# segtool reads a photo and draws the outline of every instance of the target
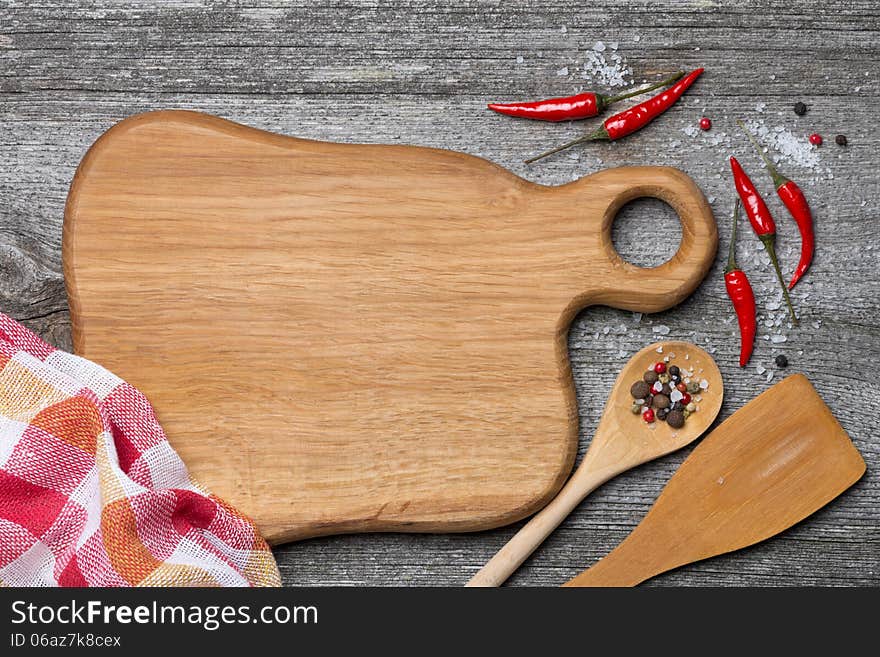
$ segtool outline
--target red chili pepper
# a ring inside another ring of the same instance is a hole
[[[811,210],[803,192],[797,184],[779,173],[756,140],[741,121],[737,121],[739,125],[761,156],[774,183],[777,193],[797,224],[801,237],[801,252],[800,259],[788,287],[791,290],[805,273],[811,264],[814,252],[815,240]]]
[[[632,91],[619,95],[609,97],[598,93],[589,92],[567,97],[554,98],[538,101],[503,104],[487,104],[488,108],[499,113],[515,117],[556,122],[570,120],[577,120],[596,116],[611,104],[673,84],[683,76],[685,72],[679,72],[673,76],[650,86]]]
[[[531,163],[577,144],[590,141],[607,140],[613,141],[624,137],[644,127],[671,107],[702,73],[705,69],[699,68],[683,77],[675,84],[661,93],[641,103],[612,116],[605,120],[602,127],[595,131],[564,144],[525,161]]]
[[[741,338],[741,349],[739,363],[742,368],[746,365],[752,353],[756,330],[756,305],[753,291],[745,272],[738,268],[735,257],[737,224],[739,219],[740,201],[737,200],[734,213],[733,223],[728,262],[724,271],[724,275],[727,293],[733,304],[737,316]]]
[[[760,239],[768,253],[777,275],[794,324],[798,323],[787,289],[784,283],[775,250],[776,227],[771,214],[764,201],[752,182],[735,157],[730,157],[730,162],[736,189],[743,204],[753,229]]]

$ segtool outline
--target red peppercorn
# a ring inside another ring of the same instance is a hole
[[[681,400],[682,404],[686,406],[689,402],[690,403],[692,398],[690,394],[686,392],[684,392]]]
[[[653,408],[648,408],[642,413],[642,417],[645,422],[649,423],[653,423],[655,420],[655,414]]]
[[[687,392],[687,387],[685,383],[684,382],[680,382],[675,386],[677,390],[683,393]]]
[[[663,362],[659,362],[654,365],[654,370],[657,374],[661,374],[666,372],[667,368],[666,364]]]
[[[821,135],[817,133],[814,133],[809,136],[809,141],[812,145],[819,146],[823,143],[823,139]]]
[[[706,117],[702,117],[699,122],[699,126],[702,130],[707,131],[711,129],[712,125],[712,121]]]

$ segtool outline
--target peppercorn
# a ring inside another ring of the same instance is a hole
[[[647,408],[642,414],[643,420],[648,423],[653,423],[655,419],[655,415],[653,410],[651,408]]]
[[[681,376],[679,375],[670,375],[670,381],[673,385],[677,385],[681,380]]]
[[[670,375],[667,373],[663,373],[659,375],[659,381],[663,384],[668,384],[670,380]]]
[[[642,381],[638,381],[633,383],[631,387],[630,392],[633,398],[638,399],[643,399],[650,394],[650,386],[646,382]]]
[[[839,134],[835,136],[835,141],[837,145],[842,146],[846,146],[847,144],[847,138],[844,134]]]
[[[652,406],[656,409],[664,408],[668,408],[670,404],[670,399],[667,395],[663,394],[658,394],[653,397]]]
[[[696,409],[696,404],[693,402],[691,402],[686,405],[685,410],[690,413],[692,413],[697,410]]]
[[[645,406],[647,407],[651,407],[652,405],[653,399],[653,395],[648,395],[645,399]]]
[[[668,383],[664,383],[661,388],[660,392],[664,395],[668,396],[672,393],[671,392],[672,389]]]
[[[802,102],[797,102],[794,106],[794,111],[796,115],[801,116],[805,115],[807,111],[807,106]]]
[[[681,410],[673,410],[668,413],[666,420],[669,426],[675,428],[681,428],[684,424],[685,419],[684,414]]]
[[[631,411],[632,413],[637,415],[641,413],[642,409],[642,405],[637,403],[633,403],[631,407]]]
[[[684,382],[678,382],[675,387],[678,391],[683,393],[687,391],[687,384],[683,383]]]
[[[671,411],[676,410],[682,410],[684,407],[679,400],[671,404],[670,409]]]
[[[667,369],[667,367],[665,363],[661,361],[662,362],[657,362],[654,366],[654,370],[658,375],[661,374],[665,373]]]
[[[681,402],[684,406],[690,403],[692,398],[691,397],[690,393],[685,392],[682,396]]]
[[[708,131],[712,126],[712,120],[707,117],[702,117],[699,122],[699,126],[702,131]]]
[[[699,384],[695,381],[691,381],[686,387],[688,392],[692,394],[697,393],[701,390]]]
[[[649,385],[653,385],[658,379],[658,374],[652,370],[648,370],[643,376],[644,381]]]
[[[682,415],[683,414],[685,420],[693,413],[691,412],[686,409],[682,411]]]
[[[679,376],[680,374],[680,369],[677,365],[673,365],[669,367],[668,371],[671,376]]]
[[[789,363],[786,356],[780,354],[775,358],[775,362],[778,367],[783,368],[787,367]]]
[[[657,419],[664,421],[667,417],[669,412],[669,408],[664,408],[656,410],[655,414]]]
[[[823,143],[823,139],[821,135],[817,133],[814,133],[809,136],[809,140],[810,144],[818,147]]]

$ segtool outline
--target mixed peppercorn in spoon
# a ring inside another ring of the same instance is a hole
[[[666,421],[669,426],[676,429],[682,427],[689,416],[699,410],[697,403],[702,400],[702,393],[710,387],[707,379],[697,381],[695,377],[700,372],[695,372],[693,367],[680,367],[676,365],[668,365],[669,359],[674,358],[674,353],[655,363],[644,374],[642,379],[633,383],[629,391],[634,400],[631,409],[634,414],[641,414],[642,419],[649,425],[657,420]]]

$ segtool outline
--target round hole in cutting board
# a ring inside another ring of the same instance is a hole
[[[632,264],[642,267],[655,267],[669,260],[679,248],[682,235],[680,222],[676,213],[666,202],[655,198],[638,198],[625,204],[617,214],[612,226],[612,242],[620,257]]]

